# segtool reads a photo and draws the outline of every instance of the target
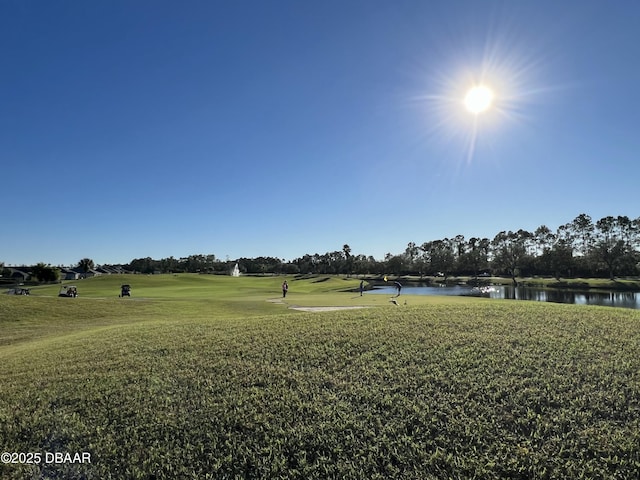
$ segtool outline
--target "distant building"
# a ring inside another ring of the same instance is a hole
[[[133,273],[127,270],[121,265],[103,265],[95,268],[95,272],[106,275],[119,274],[128,274]]]
[[[101,275],[102,274],[94,269],[91,269],[86,272],[81,268],[79,267],[75,267],[71,269],[71,271],[79,275],[74,279],[78,279],[89,278],[95,276]]]
[[[10,272],[10,278],[15,281],[20,283],[25,282],[30,280],[31,276],[30,267],[6,267]]]
[[[62,267],[61,269],[60,267],[60,279],[64,281],[69,280],[77,280],[81,278],[82,278],[80,273],[72,269],[70,269]]]

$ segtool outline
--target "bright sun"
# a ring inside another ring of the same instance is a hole
[[[466,94],[464,100],[464,105],[469,112],[477,115],[488,110],[491,106],[494,98],[494,94],[492,90],[486,86],[482,85],[478,85],[469,89]]]

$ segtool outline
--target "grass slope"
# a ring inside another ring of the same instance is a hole
[[[118,278],[93,279],[79,282],[81,298],[61,299],[50,296],[54,290],[37,289],[31,297],[0,296],[0,449],[10,452],[91,452],[91,464],[0,465],[0,478],[85,478],[89,479],[224,478],[635,478],[640,465],[640,312],[623,309],[455,298],[408,299],[409,306],[393,307],[382,298],[377,308],[325,313],[300,313],[266,301],[278,298],[281,279],[190,276],[129,277],[134,298],[117,299]],[[336,278],[291,280],[291,301],[313,304],[375,301],[339,291],[358,282]]]

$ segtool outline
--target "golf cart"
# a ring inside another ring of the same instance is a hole
[[[74,298],[78,296],[77,290],[77,286],[61,286],[58,297],[72,297]]]
[[[126,284],[121,286],[121,292],[120,297],[124,297],[125,296],[129,297],[131,296],[130,293],[131,288],[130,285]]]
[[[30,293],[29,289],[21,288],[22,287],[17,287],[11,289],[6,292],[7,294],[18,295],[30,295]]]

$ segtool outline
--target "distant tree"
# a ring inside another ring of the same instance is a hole
[[[539,255],[546,251],[551,249],[554,244],[556,238],[552,231],[545,225],[542,225],[536,229],[533,234],[534,241],[537,248],[536,253]]]
[[[342,273],[345,271],[346,259],[344,251],[335,251],[327,253],[328,269],[327,273],[336,274]]]
[[[59,278],[60,273],[58,269],[51,266],[52,265],[47,265],[41,262],[34,266],[31,270],[32,275],[40,282],[56,282]]]
[[[451,274],[455,266],[455,260],[454,241],[447,238],[446,238],[432,242],[431,261],[431,265],[435,272],[440,272],[444,274],[445,282],[447,277]]]
[[[554,244],[551,248],[545,248],[544,252],[536,259],[537,268],[541,272],[547,274],[552,274],[558,281],[562,275],[571,276],[574,266],[573,252],[571,248],[565,244],[562,239]]]
[[[447,238],[443,239],[426,242],[420,247],[423,252],[424,259],[427,266],[428,273],[437,275],[440,274],[444,274],[444,281],[453,270],[455,263],[455,257],[451,241]]]
[[[555,236],[556,240],[562,243],[566,248],[571,248],[572,254],[576,252],[576,236],[575,231],[571,223],[567,223],[557,228]]]
[[[580,214],[569,224],[576,242],[576,249],[580,255],[585,256],[589,253],[593,242],[594,225],[590,216],[585,214]]]
[[[623,258],[631,256],[630,246],[625,241],[625,229],[629,223],[627,217],[619,217],[607,216],[597,221],[596,224],[597,231],[595,244],[593,250],[595,257],[606,265],[609,278],[613,280],[617,269],[621,265]]]
[[[160,271],[164,273],[173,273],[179,269],[179,264],[178,260],[171,256],[160,260]]]
[[[490,241],[486,238],[480,239],[473,237],[467,241],[466,251],[457,259],[458,271],[465,273],[471,273],[477,277],[481,270],[484,271],[488,270],[488,254]]]
[[[364,255],[360,254],[352,257],[353,265],[353,273],[359,274],[363,274],[370,273],[374,271],[373,267],[373,263],[375,263],[374,259],[369,260],[369,258]]]
[[[495,269],[508,274],[511,278],[514,285],[517,285],[516,277],[520,274],[520,268],[526,256],[526,235],[512,232],[513,231],[506,232],[502,231],[495,236],[492,242],[494,256],[493,263]]]
[[[390,255],[392,256],[387,256],[386,261],[386,271],[391,274],[400,275],[404,273],[406,269],[406,263],[404,255]]]
[[[458,259],[465,253],[466,249],[466,244],[464,235],[458,234],[451,240],[452,248],[457,259]]]
[[[309,254],[306,254],[302,257],[294,260],[293,263],[297,264],[300,273],[302,274],[315,273],[314,265],[314,260],[313,256]]]
[[[271,257],[257,257],[255,258],[241,258],[237,260],[237,263],[242,266],[243,270],[247,273],[256,273],[260,274],[269,273],[281,273],[283,270],[283,263],[279,258]]]
[[[344,263],[344,272],[348,275],[352,274],[353,265],[351,253],[351,248],[348,244],[344,244],[342,252],[343,252],[345,262]]]
[[[416,263],[416,259],[418,258],[419,252],[419,247],[413,242],[409,242],[405,250],[405,254],[407,261],[407,268],[412,271],[416,270],[416,267],[420,267]]]
[[[0,262],[0,277],[5,277],[9,278],[11,275],[11,270],[10,270],[3,265],[5,265],[4,262]]]
[[[140,273],[149,274],[153,274],[156,269],[160,269],[160,261],[154,260],[150,257],[146,257],[132,260],[129,265],[129,269]]]
[[[594,248],[594,253],[598,259],[600,259],[606,266],[609,278],[612,280],[614,279],[619,262],[625,255],[624,243],[620,240],[614,240],[610,242],[601,240],[597,242]]]
[[[292,262],[287,262],[289,263],[283,263],[282,268],[282,273],[290,275],[295,275],[300,273],[300,269],[299,269],[298,265]]]
[[[640,253],[640,217],[639,217],[632,221],[632,233],[633,231],[631,246],[632,244],[632,249],[636,250],[637,253]]]
[[[178,261],[177,270],[192,273],[204,273],[213,271],[215,263],[215,255],[208,255],[198,254],[196,255],[191,255],[187,257],[180,258]],[[161,272],[166,273],[164,265],[168,259],[164,259],[160,262],[162,267]]]
[[[78,266],[85,274],[87,273],[95,267],[94,261],[88,258],[84,258],[79,261]]]

